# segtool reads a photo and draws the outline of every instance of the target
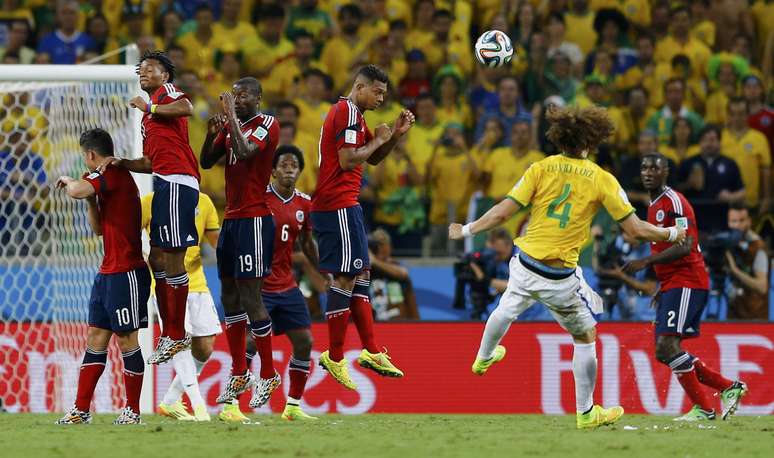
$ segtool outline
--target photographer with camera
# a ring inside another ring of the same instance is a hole
[[[732,233],[736,231],[739,234],[735,237],[737,244],[725,250],[725,259],[727,263],[727,268],[733,287],[729,295],[728,319],[756,319],[767,320],[769,312],[768,295],[769,260],[765,250],[764,243],[760,236],[751,229],[752,221],[748,209],[742,204],[731,205],[728,214],[728,226]]]
[[[456,282],[453,307],[457,309],[465,309],[465,298],[466,286],[470,284],[470,300],[473,309],[471,313],[471,319],[481,319],[487,311],[487,307],[493,302],[495,295],[499,295],[506,290],[508,278],[508,263],[513,254],[514,247],[510,233],[505,228],[498,228],[489,233],[486,248],[479,252],[468,253],[462,256],[460,260],[454,264],[454,274]]]
[[[419,318],[418,308],[412,282],[408,269],[392,258],[392,244],[390,234],[383,229],[379,228],[369,234],[368,241],[369,253],[371,261],[371,290],[372,304],[376,319],[380,321],[398,319],[414,320]]]

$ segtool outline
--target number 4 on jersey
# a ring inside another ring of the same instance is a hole
[[[547,211],[547,217],[559,220],[559,227],[563,229],[565,228],[569,222],[572,205],[571,203],[566,203],[561,213],[556,212],[557,208],[565,202],[571,193],[571,184],[566,183],[561,194],[549,204]]]

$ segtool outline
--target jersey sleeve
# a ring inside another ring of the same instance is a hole
[[[599,186],[599,190],[601,194],[601,200],[602,204],[611,216],[618,222],[622,221],[636,211],[629,201],[626,193],[613,175],[605,171],[601,176]]]
[[[266,117],[264,121],[253,130],[247,138],[251,142],[258,145],[259,151],[263,152],[271,145],[277,145],[279,141],[279,122],[273,117]]]
[[[162,87],[158,94],[158,97],[155,103],[160,104],[169,104],[181,99],[182,98],[189,98],[188,95],[172,83],[165,83]]]
[[[141,227],[147,231],[149,231],[151,217],[151,213],[153,193],[145,194],[141,199]]]
[[[358,146],[361,135],[357,121],[357,112],[348,104],[337,103],[334,107],[333,118],[333,130],[335,137],[337,150],[344,148]]]
[[[200,198],[199,202],[200,210],[204,215],[204,227],[205,231],[219,230],[220,228],[219,220],[217,211],[210,197],[206,194],[200,193]]]
[[[525,207],[529,205],[535,193],[540,174],[540,166],[531,165],[527,170],[519,181],[515,185],[507,195],[506,197],[512,199],[523,207]]]
[[[306,232],[312,232],[312,223],[310,215],[311,213],[311,200],[304,198],[302,206],[302,209],[304,213],[304,222],[302,226],[302,230]]]
[[[97,172],[92,172],[87,174],[84,174],[83,179],[91,184],[95,191],[95,194],[98,194],[106,192],[108,188],[106,176]]]

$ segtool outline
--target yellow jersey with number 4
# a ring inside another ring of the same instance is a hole
[[[588,159],[571,158],[564,155],[555,155],[532,164],[507,196],[524,207],[530,206],[530,219],[526,234],[514,240],[514,244],[531,257],[543,261],[560,259],[565,267],[571,268],[577,265],[580,250],[589,237],[590,225],[600,206],[604,206],[613,218],[619,222],[625,219],[634,212],[625,192],[612,174],[604,170]]]

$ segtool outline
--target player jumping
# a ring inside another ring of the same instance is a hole
[[[508,286],[495,310],[488,319],[476,360],[471,368],[476,375],[483,375],[491,365],[502,360],[507,350],[499,344],[511,324],[524,311],[538,301],[546,305],[558,323],[572,335],[574,341],[573,368],[578,428],[590,428],[613,423],[623,415],[623,407],[603,408],[592,401],[597,373],[595,320],[591,312],[602,313],[602,300],[584,281],[581,268],[577,266],[579,251],[589,236],[591,221],[600,206],[604,206],[630,236],[652,241],[681,242],[685,236],[685,230],[676,227],[659,228],[639,219],[616,178],[586,158],[590,153],[613,132],[614,127],[605,110],[595,107],[583,109],[550,109],[546,115],[551,124],[546,137],[564,153],[533,163],[506,198],[477,220],[464,226],[455,223],[449,226],[449,238],[456,240],[490,229],[503,223],[522,208],[530,207],[530,221],[526,235],[518,238],[514,242],[520,252],[511,259]]]
[[[300,404],[311,367],[311,350],[312,346],[311,317],[303,295],[293,275],[292,260],[295,244],[298,239],[303,253],[316,266],[318,262],[317,248],[311,235],[312,228],[309,219],[311,198],[295,189],[296,182],[304,167],[303,153],[295,146],[285,144],[277,149],[273,162],[273,180],[267,191],[267,202],[272,212],[277,229],[274,242],[274,254],[270,276],[265,281],[261,295],[270,314],[275,335],[286,334],[292,345],[292,354],[289,367],[290,386],[286,405],[282,415],[283,419],[293,421],[318,420],[302,411]],[[236,399],[232,404],[227,404],[219,417],[225,421],[243,421],[247,419],[239,412]],[[248,367],[252,355],[248,349]]]
[[[175,376],[158,406],[158,412],[162,415],[182,421],[210,421],[210,417],[204,400],[200,392],[197,378],[213,352],[216,335],[222,332],[216,308],[203,271],[200,246],[187,249],[185,263],[190,282],[185,323],[186,332],[192,336],[191,348],[177,353],[172,359],[175,372]],[[207,242],[214,248],[217,244],[220,229],[217,211],[208,194],[201,193],[197,207],[196,222],[197,233],[200,244]],[[148,230],[150,226],[153,193],[141,198],[142,210],[142,227]],[[181,399],[183,392],[188,395],[194,415],[189,414]],[[155,267],[161,263],[161,259],[148,258],[152,270],[162,270]]]
[[[641,163],[641,176],[643,185],[650,195],[651,203],[648,210],[648,222],[660,226],[676,225],[686,229],[686,240],[680,244],[654,243],[651,247],[652,254],[645,258],[629,262],[623,270],[630,274],[652,265],[660,283],[660,292],[657,296],[656,341],[655,356],[658,361],[669,366],[695,406],[687,413],[675,421],[693,421],[714,420],[716,416],[712,401],[701,385],[706,385],[719,392],[723,407],[722,420],[726,419],[736,411],[741,399],[748,392],[744,382],[728,380],[694,356],[682,349],[681,344],[682,339],[698,337],[701,317],[708,298],[709,279],[698,243],[698,229],[693,208],[682,194],[666,186],[669,169],[667,159],[658,153],[644,156]]]
[[[210,168],[226,154],[226,207],[224,221],[217,249],[218,271],[222,286],[222,302],[224,307],[227,338],[232,359],[232,373],[225,390],[217,399],[218,404],[230,402],[255,384],[255,391],[250,403],[254,408],[265,404],[282,380],[273,365],[271,338],[272,322],[261,297],[262,282],[271,272],[275,225],[265,196],[272,169],[272,162],[279,138],[279,123],[274,117],[258,112],[262,96],[261,84],[255,78],[247,77],[234,82],[232,92],[222,93],[221,98],[224,114],[211,117],[208,123],[208,131],[201,152],[202,168]],[[252,335],[261,360],[260,377],[257,382],[248,368],[246,358],[246,329],[248,316]]]
[[[373,314],[369,298],[370,275],[367,236],[362,210],[358,202],[363,163],[378,164],[388,155],[398,141],[414,124],[414,116],[409,110],[403,110],[397,118],[392,129],[385,124],[377,125],[374,136],[367,126],[362,112],[378,108],[387,90],[388,76],[375,65],[366,65],[358,71],[350,95],[341,98],[329,110],[322,128],[319,148],[320,164],[318,183],[312,199],[312,226],[319,245],[320,270],[334,275],[333,284],[328,291],[326,316],[329,330],[329,348],[320,355],[320,365],[340,383],[350,389],[357,389],[349,375],[343,351],[350,309],[364,347],[358,359],[360,365],[385,376],[402,377],[404,373],[391,363],[389,356],[375,344],[373,328]]]
[[[91,423],[90,406],[97,383],[105,368],[110,339],[115,334],[122,353],[124,368],[123,374],[126,393],[126,406],[114,424],[141,424],[139,405],[144,369],[144,364],[138,341],[138,329],[147,327],[147,303],[150,292],[150,273],[142,255],[140,202],[138,189],[130,173],[126,169],[110,168],[102,173],[95,171],[102,160],[113,156],[114,149],[111,135],[102,129],[93,129],[83,133],[79,139],[85,163],[91,172],[78,180],[65,176],[60,177],[55,186],[64,188],[69,196],[75,199],[86,199],[88,206],[88,221],[95,233],[102,236],[104,249],[102,264],[93,284],[89,305],[87,345],[79,375],[75,406],[56,423],[61,424]]]
[[[129,101],[130,106],[142,111],[143,157],[139,159],[108,158],[100,167],[101,171],[111,164],[139,173],[152,173],[154,193],[150,233],[151,245],[151,258],[161,259],[162,270],[154,270],[155,288],[159,312],[164,325],[157,347],[147,361],[151,364],[161,364],[191,345],[191,337],[187,335],[184,327],[189,286],[189,280],[184,263],[187,248],[198,246],[198,237],[195,222],[195,214],[199,196],[199,171],[195,155],[189,145],[187,117],[192,115],[193,107],[185,94],[173,84],[175,68],[168,56],[159,50],[143,54],[137,67],[141,89],[150,96],[150,103],[138,96]]]

